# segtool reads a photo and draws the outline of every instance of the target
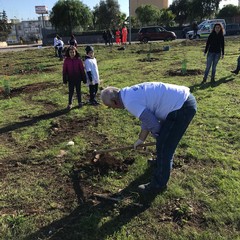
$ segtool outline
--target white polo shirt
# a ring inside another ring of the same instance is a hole
[[[164,121],[169,113],[176,110],[180,109],[188,97],[190,93],[190,89],[188,87],[169,84],[164,83],[160,82],[146,82],[121,89],[120,94],[121,94],[121,98],[125,108],[132,114],[136,117],[139,118],[142,113],[146,108],[152,112],[156,117],[159,121]]]

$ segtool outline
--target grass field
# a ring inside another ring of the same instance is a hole
[[[94,161],[94,149],[102,150],[132,145],[137,140],[140,129],[140,122],[124,110],[112,110],[103,105],[91,106],[86,104],[80,109],[75,107],[70,111],[66,110],[68,95],[67,87],[62,84],[62,62],[55,58],[53,48],[27,50],[19,52],[0,52],[0,59],[2,70],[0,87],[0,239],[27,240],[40,239],[75,240],[157,240],[211,240],[240,239],[240,75],[234,75],[229,72],[235,69],[240,46],[239,37],[226,38],[225,58],[220,61],[217,67],[216,83],[201,85],[206,59],[203,55],[205,41],[179,41],[129,45],[122,51],[116,47],[94,46],[101,79],[101,88],[112,85],[120,88],[147,81],[159,81],[188,86],[196,97],[198,104],[198,112],[178,147],[174,159],[174,165],[167,191],[156,196],[140,196],[137,191],[137,186],[148,181],[152,170],[147,164],[147,159],[155,156],[154,146],[145,149],[120,151],[100,155],[99,161]],[[83,101],[88,102],[88,87],[82,86]],[[80,46],[79,52],[84,56],[84,46]],[[169,51],[162,51],[165,45],[170,47]],[[74,141],[73,147],[68,145],[68,141]],[[186,72],[182,67],[186,61]],[[155,141],[149,137],[147,142]],[[77,107],[77,99],[73,102]]]

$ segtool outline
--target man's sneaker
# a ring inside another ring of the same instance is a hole
[[[79,103],[78,106],[78,108],[82,108],[83,104],[81,103]]]
[[[167,186],[165,186],[161,187],[157,185],[153,185],[150,181],[149,183],[143,184],[138,186],[138,189],[140,193],[145,194],[157,194],[162,192],[166,190],[167,188]]]

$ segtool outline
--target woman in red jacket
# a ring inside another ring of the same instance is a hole
[[[81,61],[80,56],[79,54],[74,46],[69,46],[66,52],[66,57],[63,64],[63,83],[66,84],[68,83],[69,92],[68,107],[69,111],[72,107],[72,103],[74,91],[74,87],[76,90],[78,101],[78,105],[80,109],[82,107],[81,94],[81,81],[83,81],[83,83],[86,83],[86,77],[82,60]]]

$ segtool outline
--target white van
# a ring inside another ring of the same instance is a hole
[[[225,19],[213,19],[209,20],[206,20],[202,22],[202,23],[198,25],[198,29],[196,38],[198,39],[201,38],[207,38],[210,34],[211,33],[213,28],[216,23],[220,23],[222,25],[223,29],[223,33],[225,36],[226,32],[226,24]],[[193,39],[193,31],[188,31],[186,34],[186,38],[191,39]]]

